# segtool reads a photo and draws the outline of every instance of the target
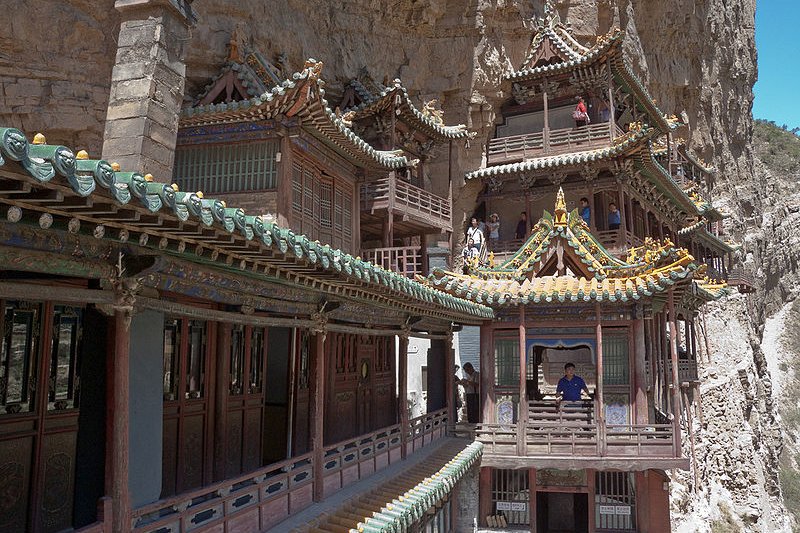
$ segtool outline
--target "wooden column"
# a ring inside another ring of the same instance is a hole
[[[586,469],[588,493],[588,533],[595,533],[596,531],[595,507],[596,503],[594,498],[596,487],[596,477],[597,469],[590,468]]]
[[[608,83],[609,113],[609,125],[610,137],[612,141],[615,137],[616,133],[615,100],[614,98],[613,81],[610,57],[606,63],[608,78]]]
[[[689,384],[687,383],[685,388],[681,387],[685,411],[687,419],[687,424],[690,441],[691,463],[691,468],[693,475],[694,484],[692,488],[692,492],[697,492],[699,487],[699,474],[695,446],[695,438],[692,417],[688,395]]]
[[[311,441],[313,456],[313,498],[317,503],[323,499],[324,489],[323,470],[324,453],[325,375],[324,332],[320,331],[314,336],[313,351],[313,378],[311,384],[310,410],[311,426]]]
[[[528,468],[529,482],[529,509],[530,529],[531,533],[536,533],[537,529],[536,522],[536,513],[537,509],[536,502],[537,499],[536,468]]]
[[[493,331],[491,322],[487,321],[481,325],[480,334],[480,363],[481,373],[480,384],[482,415],[481,421],[485,423],[496,423],[494,386],[496,374],[493,338]]]
[[[455,357],[453,343],[453,335],[451,331],[447,336],[446,346],[445,361],[446,391],[445,389],[446,398],[448,425],[455,424],[457,418],[455,410],[456,406],[454,400],[455,385],[454,378]]]
[[[670,351],[672,366],[672,411],[674,418],[673,422],[674,430],[674,443],[676,456],[679,456],[681,449],[680,444],[681,440],[680,429],[681,402],[680,397],[680,385],[678,381],[678,362],[677,339],[677,325],[674,293],[674,289],[670,289],[668,296],[668,304],[670,335]]]
[[[647,424],[649,421],[649,412],[647,402],[647,388],[645,368],[645,357],[646,353],[645,336],[645,326],[644,319],[640,318],[635,320],[633,324],[634,344],[634,362],[635,366],[634,370],[635,382],[635,419],[637,424]]]
[[[625,198],[623,186],[621,181],[618,181],[618,199],[617,206],[620,213],[619,243],[620,247],[627,247],[627,234],[626,213],[622,211],[625,207]]]
[[[590,181],[588,189],[588,198],[590,201],[590,232],[595,233],[597,229],[596,220],[595,205],[596,207],[594,187]]]
[[[596,380],[595,403],[597,416],[596,421],[598,429],[598,444],[601,456],[605,454],[605,428],[604,409],[603,386],[603,350],[602,321],[601,308],[599,302],[595,308],[596,316]]]
[[[405,459],[407,452],[406,445],[408,437],[409,427],[408,398],[408,349],[409,339],[407,335],[399,335],[398,372],[398,421],[401,426],[401,458]]]
[[[107,470],[109,474],[108,487],[112,500],[112,531],[128,532],[131,528],[131,507],[129,489],[129,412],[130,386],[129,380],[130,352],[130,327],[134,311],[135,293],[121,284],[116,288],[114,310],[114,356],[108,358],[111,375],[111,398],[108,418],[111,431],[110,448],[107,455],[110,460]]]
[[[486,518],[492,514],[492,503],[491,499],[492,491],[492,467],[481,467],[479,477],[479,500],[478,521],[480,525],[484,527],[488,526]]]
[[[520,367],[519,384],[519,403],[518,418],[517,447],[517,455],[522,456],[527,455],[526,450],[526,429],[528,413],[528,405],[526,396],[526,319],[525,306],[520,303],[519,310],[519,363]]]
[[[277,219],[277,223],[282,226],[287,228],[291,227],[292,211],[293,177],[293,160],[292,141],[288,131],[285,127],[281,127],[281,134],[280,151],[281,159],[279,165],[279,170],[277,184],[277,199],[276,203]]]

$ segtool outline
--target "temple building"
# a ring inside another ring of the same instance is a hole
[[[294,73],[285,57],[271,58],[233,36],[227,58],[203,89],[184,96],[185,48],[195,16],[188,0],[116,2],[121,20],[102,154],[49,143],[45,134],[0,126],[0,494],[0,532],[256,532],[469,532],[475,527],[521,527],[538,532],[669,532],[669,471],[695,468],[693,414],[700,415],[698,365],[710,350],[699,334],[703,305],[753,281],[732,263],[737,246],[726,239],[723,212],[709,200],[715,173],[686,143],[687,121],[663,114],[624,59],[619,29],[586,44],[573,36],[548,1],[522,66],[502,80],[503,107],[491,139],[480,140],[463,125],[447,125],[435,101],[418,101],[400,80],[377,82],[365,72],[333,89],[326,87],[323,63],[310,58]],[[481,184],[474,214],[498,213],[504,222],[497,238],[488,239],[488,259],[455,260],[453,189],[462,176]],[[458,331],[465,326],[481,331],[474,383],[454,374]],[[569,362],[590,390],[578,400],[559,400],[556,388]],[[478,169],[460,168],[456,148],[485,141],[486,164]],[[478,395],[472,424],[456,414],[459,387],[473,387]],[[423,388],[412,403],[409,384]],[[579,96],[586,114],[575,113]]]

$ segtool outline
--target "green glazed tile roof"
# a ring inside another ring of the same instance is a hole
[[[282,115],[301,118],[302,127],[343,155],[361,166],[386,169],[396,169],[410,166],[407,158],[393,151],[376,150],[351,130],[330,108],[325,98],[324,82],[320,77],[322,63],[309,58],[306,68],[260,95],[247,100],[185,108],[179,126],[184,127],[272,119]]]
[[[519,162],[486,167],[467,173],[465,179],[469,180],[499,176],[509,176],[530,171],[580,165],[599,161],[608,160],[627,153],[632,152],[657,133],[655,128],[644,127],[637,132],[626,135],[610,146],[598,149],[554,155],[543,156]]]
[[[395,79],[392,85],[383,89],[379,94],[371,94],[361,83],[354,79],[351,83],[362,99],[362,104],[350,110],[355,112],[354,121],[388,109],[394,104],[401,115],[408,120],[418,129],[425,132],[432,137],[440,141],[475,138],[476,133],[468,131],[465,125],[447,126],[421,111],[413,104],[406,89],[399,79]]]
[[[403,298],[415,303],[474,318],[493,318],[491,309],[442,292],[316,241],[270,221],[266,217],[247,215],[243,209],[228,207],[222,201],[203,197],[198,193],[176,191],[169,185],[148,180],[141,173],[115,171],[110,163],[102,160],[79,159],[72,150],[63,146],[29,143],[23,132],[17,129],[0,127],[0,166],[16,161],[39,185],[57,184],[54,177],[64,178],[74,194],[84,197],[106,193],[119,205],[139,201],[149,212],[174,216],[180,221],[193,219],[202,225],[236,235],[290,261],[302,261],[322,271],[332,273],[352,284],[380,288],[393,298]],[[129,226],[136,230],[136,222],[130,222]]]

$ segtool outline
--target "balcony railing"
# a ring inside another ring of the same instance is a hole
[[[740,292],[751,292],[755,291],[755,280],[753,275],[745,270],[741,267],[736,267],[730,271],[727,282],[731,286],[737,287]]]
[[[361,210],[373,213],[379,210],[385,210],[408,217],[412,217],[429,226],[441,230],[452,231],[452,211],[450,201],[446,198],[441,197],[394,177],[388,177],[383,179],[362,183],[360,191]]]
[[[691,382],[695,382],[699,381],[698,364],[696,360],[690,360],[682,359],[678,361],[678,379],[680,383]],[[661,360],[657,362],[656,368],[660,369],[664,367],[664,372],[665,378],[668,383],[672,381],[672,360],[667,360],[665,366]],[[649,387],[653,386],[654,380],[652,373],[652,365],[650,361],[645,361],[645,366],[646,382]]]
[[[366,260],[371,262],[387,270],[393,271],[405,276],[413,279],[416,275],[424,275],[422,251],[420,247],[392,247],[390,248],[380,248],[366,249],[362,250],[362,257]]]
[[[582,151],[610,145],[612,141],[611,131],[608,123],[600,123],[576,128],[569,128],[552,130],[492,139],[488,146],[488,165],[495,165],[524,160],[547,155],[552,155],[577,151]],[[616,135],[621,135],[623,131],[616,127]]]
[[[441,410],[410,420],[405,430],[398,424],[322,448],[321,479],[315,477],[316,464],[313,452],[267,466],[236,478],[228,479],[197,490],[167,498],[133,510],[133,528],[134,532],[151,533],[164,531],[183,532],[197,530],[258,531],[269,529],[290,516],[306,508],[312,503],[314,485],[321,482],[323,496],[327,496],[348,485],[365,478],[386,466],[401,460],[402,443],[405,439],[408,454],[430,444],[444,435],[447,422],[447,410]]]

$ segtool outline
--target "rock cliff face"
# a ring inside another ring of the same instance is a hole
[[[693,474],[680,475],[674,486],[674,513],[680,531],[707,531],[716,523],[726,530],[777,531],[789,527],[777,475],[782,438],[772,373],[781,372],[778,360],[761,347],[765,322],[796,296],[799,244],[795,235],[796,217],[783,175],[757,164],[752,145],[752,87],[757,73],[754,34],[755,0],[556,0],[559,13],[587,42],[616,24],[626,31],[626,51],[663,110],[678,113],[685,110],[691,122],[690,138],[694,149],[719,170],[712,184],[716,203],[733,215],[727,230],[744,244],[740,259],[758,275],[760,290],[752,296],[735,296],[709,310],[707,333],[713,357],[703,370],[707,379],[702,389],[703,418],[695,417],[698,487]],[[459,146],[454,213],[470,214],[477,192],[475,184],[464,186],[461,172],[478,167],[501,101],[499,87],[502,74],[522,61],[531,37],[534,16],[542,14],[542,2],[526,0],[370,0],[331,2],[324,0],[225,1],[201,0],[194,2],[199,21],[193,31],[187,59],[187,95],[197,94],[223,64],[232,32],[237,29],[241,44],[254,45],[270,59],[284,52],[288,71],[298,69],[308,56],[323,60],[332,107],[344,81],[356,76],[364,66],[375,79],[401,77],[416,99],[439,98],[448,123],[463,122],[480,134],[470,147]],[[46,131],[49,140],[99,153],[118,23],[112,0],[48,0],[19,8],[0,1],[11,21],[0,41],[0,123],[22,127],[26,132]],[[432,190],[447,191],[445,163],[428,165]],[[41,28],[58,27],[59,38],[50,38]],[[773,321],[769,334],[780,338]]]

